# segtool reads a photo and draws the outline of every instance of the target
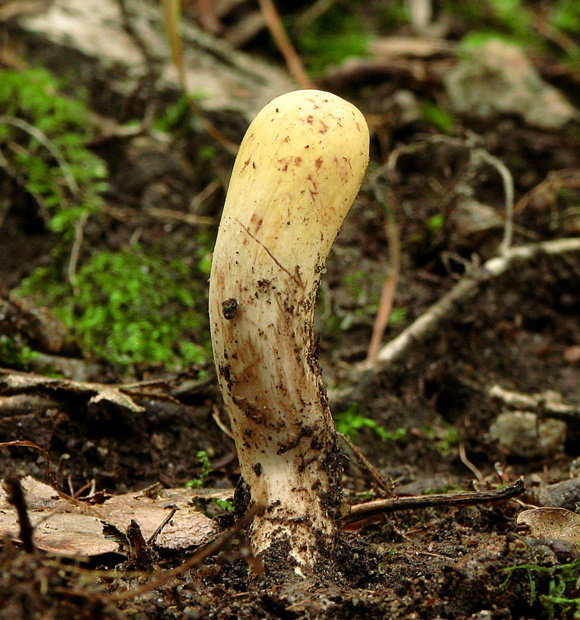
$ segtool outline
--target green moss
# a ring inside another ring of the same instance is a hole
[[[178,260],[167,260],[160,248],[135,246],[121,251],[95,254],[75,271],[74,288],[62,277],[70,260],[70,249],[78,222],[100,211],[107,170],[102,160],[92,153],[86,146],[94,134],[90,111],[82,101],[67,98],[60,94],[61,83],[44,70],[35,69],[22,72],[0,70],[0,167],[34,199],[49,228],[58,233],[51,266],[34,271],[20,286],[19,294],[33,296],[61,317],[85,353],[111,362],[125,369],[135,370],[160,364],[177,369],[193,363],[205,362],[209,355],[205,283],[210,266],[212,233],[199,233],[196,260],[191,264]],[[167,129],[179,128],[190,118],[189,101],[184,98],[158,122]],[[16,349],[7,341],[0,343],[0,355],[14,365],[25,367],[28,353],[20,347]]]
[[[23,72],[6,70],[0,71],[0,109],[4,112],[0,117],[0,167],[34,197],[51,229],[61,234],[65,242],[73,237],[76,222],[85,215],[98,211],[102,205],[101,194],[106,187],[104,180],[107,174],[105,163],[85,146],[94,133],[88,109],[83,102],[67,98],[59,94],[60,83],[46,71],[41,69],[31,69]]]
[[[179,368],[192,363],[203,363],[209,356],[209,339],[207,332],[205,279],[196,266],[190,267],[183,260],[165,260],[158,248],[146,248],[136,245],[118,252],[105,252],[95,255],[77,271],[74,292],[69,284],[55,278],[54,271],[46,268],[37,270],[21,284],[18,293],[35,297],[44,305],[48,305],[64,322],[86,352],[122,367],[144,367],[162,364],[172,368]]]

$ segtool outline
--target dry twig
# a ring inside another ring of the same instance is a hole
[[[380,499],[352,506],[349,512],[343,519],[344,525],[376,515],[390,513],[397,511],[438,506],[464,506],[508,500],[524,492],[525,488],[523,479],[521,478],[501,489],[488,492],[468,492],[456,494],[438,494],[422,496],[415,496],[390,499]]]
[[[399,335],[380,350],[374,363],[370,364],[366,362],[360,368],[361,374],[369,370],[377,370],[384,365],[392,363],[398,360],[405,354],[412,344],[424,339],[435,329],[442,319],[451,314],[456,308],[458,304],[463,302],[478,291],[481,285],[493,278],[502,275],[514,262],[522,260],[529,260],[540,254],[556,255],[580,251],[580,238],[563,238],[560,239],[510,248],[501,256],[492,258],[485,262],[480,268],[466,276]]]
[[[382,489],[388,496],[392,496],[393,492],[393,488],[391,484],[382,477],[378,471],[350,439],[347,435],[339,432],[338,435],[346,444],[352,452],[354,458],[360,468],[368,473],[374,481],[378,488]]]

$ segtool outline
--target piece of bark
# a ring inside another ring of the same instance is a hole
[[[123,23],[119,2],[114,0],[55,0],[47,10],[34,16],[20,18],[10,27],[26,57],[34,64],[45,66],[58,75],[74,76],[91,91],[92,103],[102,114],[115,116],[126,100],[137,94],[154,71],[158,76],[155,93],[162,101],[175,99],[180,92],[177,70],[171,61],[170,52],[159,7],[143,0],[124,0],[131,28],[139,38],[129,35]],[[198,105],[206,113],[229,112],[239,117],[246,125],[267,101],[284,92],[296,89],[296,85],[283,71],[260,60],[235,50],[189,22],[182,20],[181,31],[183,42],[186,84],[189,92],[201,94]],[[139,45],[146,48],[146,59]]]

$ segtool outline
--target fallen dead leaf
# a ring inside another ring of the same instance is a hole
[[[580,551],[580,515],[576,513],[563,508],[542,507],[523,511],[517,516],[517,523],[520,525],[525,525],[529,527],[531,536],[536,538],[548,540],[562,540],[571,544]]]
[[[106,537],[102,529],[108,524],[125,533],[132,519],[137,522],[145,539],[149,539],[175,507],[176,512],[154,541],[154,546],[166,549],[185,549],[201,545],[220,531],[215,522],[194,507],[195,500],[201,497],[212,499],[231,499],[233,491],[194,489],[162,489],[156,498],[150,498],[139,492],[124,494],[110,498],[97,505],[63,498],[51,487],[28,476],[21,481],[25,494],[30,520],[34,527],[34,541],[38,548],[55,554],[71,556],[91,556],[114,552],[123,553],[118,542]],[[7,534],[16,539],[19,528],[15,509],[8,501],[5,490],[0,487],[0,536]]]

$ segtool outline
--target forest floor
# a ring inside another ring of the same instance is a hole
[[[214,551],[188,568],[187,562],[208,543],[164,545],[116,531],[116,552],[97,550],[77,559],[40,548],[30,553],[6,536],[0,555],[0,619],[233,618],[263,619],[432,618],[485,620],[580,617],[580,549],[574,512],[580,499],[577,457],[580,453],[580,273],[580,144],[578,119],[553,127],[539,126],[514,111],[475,120],[455,115],[449,134],[420,111],[419,100],[446,101],[437,58],[402,63],[390,81],[369,73],[328,77],[319,84],[356,103],[367,116],[372,128],[372,163],[360,193],[333,248],[323,280],[316,322],[323,375],[337,423],[357,448],[344,444],[344,500],[353,505],[372,499],[498,489],[523,477],[526,491],[516,498],[473,505],[438,505],[379,514],[345,527],[339,557],[340,579],[268,584],[248,574],[254,566],[243,530],[231,532],[232,517],[211,505],[203,507],[215,522]],[[45,459],[60,490],[85,502],[87,510],[106,506],[111,497],[130,493],[142,498],[144,490],[160,482],[158,497],[193,480],[229,499],[240,474],[211,362],[171,371],[161,364],[128,372],[75,350],[59,356],[47,347],[45,357],[26,366],[0,368],[0,471],[12,480],[51,482]],[[215,179],[217,188],[202,207],[214,235],[233,157],[217,145],[211,161],[190,156],[209,140],[190,128],[167,146],[157,135],[109,139],[92,145],[111,170],[105,210],[88,231],[83,252],[160,243],[169,260],[199,255],[200,230],[150,207],[188,211],[185,196]],[[31,345],[59,339],[60,323],[9,294],[36,267],[48,264],[57,235],[45,227],[30,197],[4,212],[0,250],[3,319],[18,325]],[[383,285],[399,262],[391,321],[382,342],[393,341],[446,295],[469,282],[469,291],[450,302],[428,332],[415,334],[396,356],[362,371]],[[518,513],[536,506],[558,508],[568,521],[530,530],[517,521]],[[579,105],[577,73],[552,80],[575,105]],[[505,269],[496,275],[486,261],[499,256],[513,222]],[[58,364],[63,358],[73,362],[45,380],[40,363]],[[506,214],[506,183],[514,183],[514,216]],[[78,531],[57,531],[74,553]],[[509,249],[525,246],[530,250],[519,258]],[[377,471],[360,465],[359,450]],[[43,511],[29,499],[28,508],[33,515]],[[217,531],[232,533],[216,545]],[[38,448],[9,443],[27,441]]]

